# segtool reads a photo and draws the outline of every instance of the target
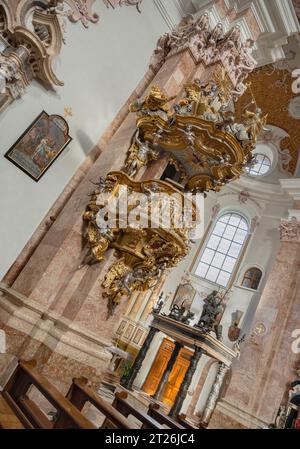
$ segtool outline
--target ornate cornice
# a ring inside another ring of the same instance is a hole
[[[158,41],[157,46],[150,60],[150,66],[153,70],[157,70],[164,62],[169,57],[189,49],[197,63],[203,63],[206,65],[221,63],[225,68],[234,88],[233,95],[238,96],[242,95],[246,89],[244,81],[256,66],[256,62],[251,54],[254,47],[254,41],[250,38],[245,41],[242,40],[241,29],[237,24],[226,33],[224,26],[220,23],[213,27],[211,25],[210,15],[206,12],[198,18],[188,15],[169,33],[164,34]]]

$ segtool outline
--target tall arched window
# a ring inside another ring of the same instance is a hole
[[[198,265],[194,274],[225,287],[227,286],[240,255],[248,233],[248,224],[244,217],[237,213],[227,213],[219,218],[216,222],[204,249]]]
[[[257,290],[261,280],[262,276],[262,272],[259,268],[255,267],[252,267],[245,272],[242,283],[242,286],[255,290]]]

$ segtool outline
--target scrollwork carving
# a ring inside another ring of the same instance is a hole
[[[141,9],[140,6],[143,1],[144,0],[103,0],[105,4],[107,7],[112,6],[113,8],[116,6],[135,6],[137,9],[139,13],[141,13]]]
[[[232,28],[228,33],[224,33],[223,25],[219,23],[212,29],[209,22],[209,14],[205,13],[196,19],[191,15],[186,16],[176,28],[159,38],[158,42],[150,61],[150,67],[154,70],[158,70],[168,56],[181,52],[189,48],[195,58],[198,62],[202,61],[207,65],[220,62],[225,68],[232,83],[231,93],[235,99],[242,95],[247,87],[243,84],[248,75],[256,67],[256,62],[252,55],[254,44],[253,39],[248,39],[244,42],[242,41],[240,28],[238,25]]]
[[[184,211],[182,207],[183,201],[183,193],[164,181],[134,181],[123,172],[112,172],[105,179],[101,178],[98,187],[91,195],[90,200],[83,218],[86,223],[86,236],[90,250],[82,264],[102,261],[105,253],[110,248],[116,250],[114,254],[117,259],[108,270],[103,281],[103,296],[108,299],[109,314],[112,314],[115,308],[123,296],[128,296],[135,290],[143,291],[153,287],[158,281],[165,270],[175,266],[187,255],[189,248],[189,232],[197,222],[186,223],[181,227]],[[138,196],[137,202],[129,201],[125,224],[118,221],[118,226],[114,228],[108,226],[105,228],[98,212],[105,216],[104,207],[112,203],[125,185],[134,199],[136,194],[143,194],[147,201],[141,202]],[[170,207],[169,217],[171,221],[166,226],[160,225],[160,218],[153,213],[159,208],[164,211],[166,206]],[[136,212],[141,216],[148,217],[145,225],[130,221],[130,214]],[[196,206],[191,202],[191,208],[194,219],[196,219]],[[153,214],[159,222],[150,224],[148,220]],[[169,200],[172,194],[172,201]]]
[[[162,155],[169,154],[174,166],[181,176],[180,182],[184,183],[185,190],[194,192],[219,191],[223,185],[238,178],[252,162],[253,158],[252,151],[262,130],[269,131],[266,127],[267,117],[257,105],[254,96],[251,104],[247,105],[242,116],[243,122],[237,123],[233,114],[228,108],[228,104],[231,98],[231,82],[224,68],[219,67],[215,71],[210,81],[203,83],[197,79],[184,86],[184,96],[171,106],[174,97],[170,97],[157,86],[152,86],[146,98],[136,100],[130,107],[130,111],[137,114],[137,129],[125,163],[125,168],[131,176],[135,176],[140,168],[148,164],[151,160],[158,159]]]
[[[292,217],[291,219],[286,219],[281,221],[280,228],[279,227],[280,233],[280,237],[281,241],[299,241],[300,243],[300,224],[296,217]]]

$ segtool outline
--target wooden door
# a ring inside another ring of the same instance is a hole
[[[162,393],[160,400],[167,405],[171,407],[174,402],[189,365],[192,352],[187,349],[183,348],[180,352],[178,356],[177,360],[171,372],[168,380]]]
[[[184,347],[179,353],[176,361],[161,395],[160,400],[168,406],[172,406],[189,365],[192,352]],[[175,345],[171,340],[165,338],[162,343],[156,356],[145,382],[143,386],[143,390],[150,395],[154,394],[165,369],[170,358]]]
[[[175,345],[171,340],[165,338],[162,343],[153,363],[145,382],[143,386],[143,390],[150,395],[154,394],[157,388],[164,371],[170,358]]]

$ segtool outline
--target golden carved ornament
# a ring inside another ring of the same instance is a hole
[[[156,86],[152,87],[149,94],[142,100],[138,100],[129,110],[137,112],[137,128],[136,137],[133,144],[129,150],[124,170],[132,176],[138,172],[139,168],[167,153],[184,181],[185,190],[194,192],[219,191],[222,186],[238,178],[245,170],[246,166],[250,164],[253,158],[252,150],[254,149],[258,134],[266,129],[267,115],[263,116],[261,110],[251,103],[245,110],[243,116],[243,122],[236,123],[234,115],[228,108],[228,104],[232,87],[231,82],[224,69],[217,68],[210,82],[202,83],[199,80],[186,84],[184,97],[175,104],[171,110],[168,103],[175,98],[170,98]]]
[[[117,260],[110,268],[106,274],[102,285],[104,289],[103,296],[108,298],[109,314],[113,313],[114,309],[122,297],[130,295],[134,290],[144,291],[154,286],[159,280],[163,272],[168,268],[174,267],[187,255],[189,248],[189,233],[196,224],[196,207],[192,200],[184,200],[190,201],[193,223],[182,227],[176,227],[176,223],[183,224],[183,193],[167,182],[150,180],[141,182],[135,181],[123,172],[110,172],[105,179],[100,180],[99,187],[92,195],[83,218],[87,224],[86,229],[86,235],[90,249],[89,259],[85,259],[85,263],[101,262],[106,251],[110,248],[114,249]],[[134,199],[135,194],[144,194],[147,198],[147,202],[142,206],[138,198],[136,204],[131,198],[128,206],[128,221],[124,227],[103,229],[99,227],[98,213],[102,211],[106,203],[111,204],[125,185]],[[140,225],[136,221],[132,222],[129,216],[132,212],[140,216],[149,217],[152,213],[158,221],[152,228],[147,221],[146,226]],[[164,217],[168,208],[170,220],[169,227],[162,227],[157,214],[158,207]],[[104,193],[107,195],[106,200],[100,195]],[[163,194],[162,198],[154,195],[158,193]],[[172,201],[168,200],[172,195]]]

